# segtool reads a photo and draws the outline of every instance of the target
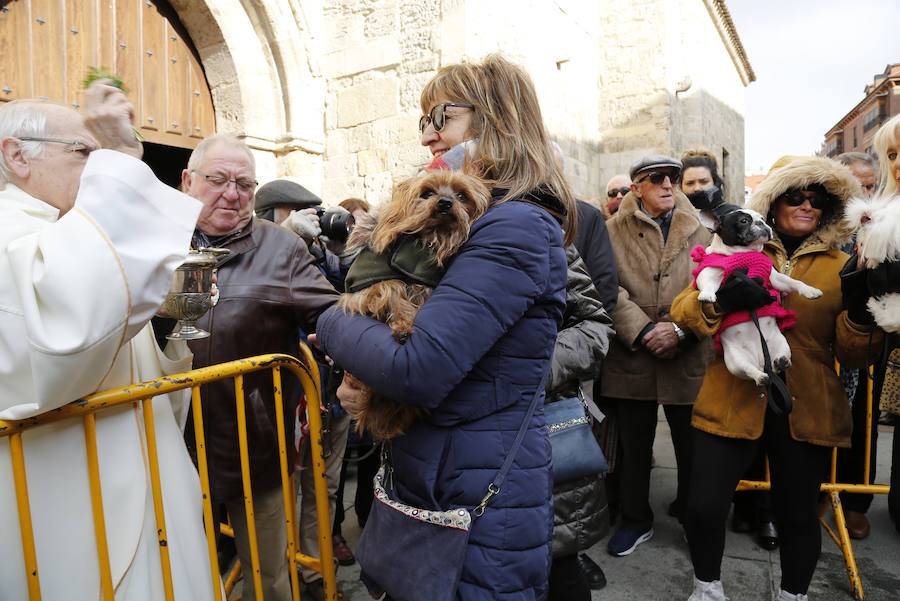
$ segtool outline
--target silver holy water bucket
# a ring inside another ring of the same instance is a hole
[[[188,340],[209,337],[209,333],[195,326],[195,322],[206,313],[210,306],[212,279],[218,257],[229,253],[229,249],[213,248],[202,248],[198,250],[190,250],[185,261],[176,269],[170,289],[163,306],[170,317],[179,319],[176,326],[166,338],[174,340]]]

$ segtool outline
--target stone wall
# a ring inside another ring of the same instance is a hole
[[[577,196],[601,196],[607,180],[646,153],[661,152],[678,155],[687,148],[704,145],[725,161],[725,177],[730,189],[739,193],[743,167],[743,85],[706,0],[605,0],[601,2],[520,0],[260,0],[246,10],[232,0],[172,1],[198,48],[212,90],[219,130],[240,131],[257,152],[261,182],[285,175],[297,176],[330,205],[353,195],[377,204],[390,197],[393,185],[429,162],[429,151],[418,144],[419,91],[440,66],[499,51],[527,67],[537,87],[548,132],[566,154],[565,171]]]

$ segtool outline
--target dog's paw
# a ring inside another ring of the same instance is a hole
[[[781,372],[791,367],[791,362],[790,358],[785,356],[774,358],[772,367],[774,371]]]
[[[709,291],[701,291],[698,296],[698,300],[701,302],[707,302],[712,303],[716,301],[716,296],[715,292]]]
[[[769,381],[769,377],[764,372],[760,372],[760,374],[753,378],[754,382],[759,386],[764,386],[768,385]]]
[[[822,291],[816,288],[810,286],[806,286],[799,291],[801,295],[808,299],[817,299],[824,295]]]

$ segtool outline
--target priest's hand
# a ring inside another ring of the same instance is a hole
[[[143,147],[136,135],[136,131],[132,126],[134,118],[134,108],[120,88],[114,86],[110,79],[101,79],[92,83],[85,91],[85,99],[84,117],[85,125],[103,148],[122,152],[140,159],[143,154]]]

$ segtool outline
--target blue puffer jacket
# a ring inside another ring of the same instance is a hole
[[[505,458],[543,376],[547,371],[565,306],[566,262],[559,225],[546,211],[530,203],[510,201],[493,207],[472,227],[469,238],[416,318],[413,333],[404,345],[396,342],[387,326],[366,317],[348,316],[340,309],[326,311],[318,321],[317,336],[325,351],[339,364],[379,392],[400,401],[431,409],[429,414],[391,444],[397,495],[411,505],[434,509],[477,506]],[[500,493],[492,499],[482,517],[475,519],[457,597],[467,601],[482,600],[527,601],[545,598],[550,561],[550,545],[553,522],[550,447],[541,403],[534,414],[521,447]]]

